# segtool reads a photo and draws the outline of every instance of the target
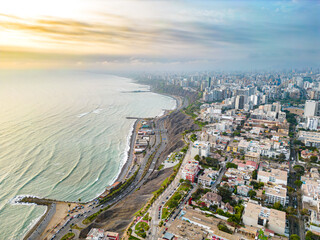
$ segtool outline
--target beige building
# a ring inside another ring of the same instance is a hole
[[[309,146],[320,147],[320,132],[304,131],[299,131],[298,138],[300,140],[307,146]]]
[[[213,181],[207,174],[204,174],[198,177],[198,184],[202,184],[203,187],[208,187],[208,188],[212,186],[210,185],[214,182]]]
[[[258,178],[257,176],[258,181],[260,181],[264,183],[271,183],[279,185],[287,185],[287,171],[279,170],[281,169],[276,169],[272,168],[270,172],[264,171],[258,171]]]
[[[214,205],[218,205],[216,206],[220,207],[222,199],[222,197],[216,193],[211,192],[207,192],[204,196],[201,197],[201,201],[205,202],[207,206]]]
[[[303,203],[304,201],[312,206],[316,206],[317,207],[320,203],[320,184],[319,180],[313,179],[305,179],[301,187]]]
[[[254,152],[247,152],[245,155],[245,160],[248,161],[253,161],[259,163],[260,161],[260,153]]]
[[[264,188],[265,192],[266,200],[268,203],[273,203],[280,202],[281,205],[285,206],[286,202],[287,193],[287,189],[284,187],[279,186],[275,186],[273,187],[268,187]]]
[[[284,212],[273,209],[266,208],[253,202],[248,202],[245,208],[243,216],[243,222],[245,225],[262,228],[264,227],[273,231],[276,233],[283,235],[287,235],[286,232],[286,213]]]
[[[176,219],[171,225],[168,230],[167,232],[173,234],[176,240],[183,240],[187,239],[191,240],[201,240],[205,239],[208,235],[208,229],[207,229],[203,227],[189,222],[183,221],[179,219]]]

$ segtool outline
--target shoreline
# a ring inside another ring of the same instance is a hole
[[[133,155],[135,141],[137,132],[137,128],[138,124],[143,118],[137,118],[133,124],[132,129],[127,136],[128,141],[127,142],[126,148],[129,146],[128,150],[126,152],[126,160],[123,165],[122,165],[118,174],[111,183],[107,186],[105,186],[105,190],[108,187],[113,185],[114,183],[123,181],[127,178],[129,169],[131,168],[134,160]],[[26,240],[36,232],[39,233],[38,230],[39,226],[43,227],[42,223],[44,219],[46,219],[49,213],[51,208],[52,204],[60,203],[78,203],[75,201],[63,201],[52,199],[53,202],[50,206],[42,205],[35,203],[33,204],[40,206],[44,206],[47,208],[44,212],[26,232],[22,238],[22,239]],[[161,117],[167,114],[168,112],[178,110],[183,104],[182,98],[168,94],[159,93],[152,90],[150,85],[143,84],[135,82],[132,78],[131,81],[140,85],[148,86],[150,90],[148,91],[150,92],[161,95],[171,98],[175,100],[175,104],[174,108],[170,110],[166,109],[162,109],[162,112],[158,115],[150,118],[154,119]],[[84,203],[87,204],[96,200],[103,192]],[[43,234],[50,222],[49,221],[39,235]],[[49,218],[53,219],[56,212]],[[18,204],[23,204],[22,202]]]
[[[135,137],[136,139],[137,126],[140,121],[140,119],[136,119],[132,127],[131,134],[129,132],[130,136],[129,138],[128,136],[129,141],[127,142],[127,146],[129,145],[128,151],[126,151],[126,155],[127,154],[125,163],[121,166],[121,170],[119,171],[118,175],[115,180],[115,181],[112,182],[111,185],[115,183],[116,182],[123,181],[127,174],[129,169],[129,167],[131,167],[133,160],[133,156],[130,155],[133,155],[134,145]]]
[[[139,118],[135,120],[131,133],[129,144],[129,148],[127,152],[127,159],[123,166],[122,165],[121,170],[118,175],[115,181],[112,182],[111,185],[117,182],[124,180],[129,169],[129,166],[131,166],[133,161],[133,157],[130,157],[130,154],[132,154],[134,146],[134,141],[136,137],[137,130],[137,126],[140,120],[145,118]],[[161,95],[172,98],[176,103],[175,102],[175,107],[171,110],[162,109],[162,113],[154,117],[151,118],[154,119],[154,120],[159,117],[166,115],[167,110],[168,111],[173,111],[177,110],[182,106],[183,102],[182,100],[175,96],[168,94],[164,94],[153,91],[149,85],[141,84],[137,82],[135,82],[141,85],[149,86],[150,90],[149,92],[155,93]],[[131,161],[130,163],[129,165],[129,161]]]

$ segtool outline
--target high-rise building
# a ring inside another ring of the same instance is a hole
[[[235,109],[243,109],[244,107],[244,96],[242,95],[238,95],[237,97],[236,95],[235,104]]]
[[[302,77],[296,77],[296,83],[299,88],[303,88],[304,84],[304,81]]]
[[[311,100],[307,100],[305,103],[304,115],[305,117],[320,116],[320,110],[319,112],[320,108],[319,110],[320,105],[318,101]]]
[[[212,87],[212,78],[210,77],[207,78],[208,82],[208,86],[210,90]]]

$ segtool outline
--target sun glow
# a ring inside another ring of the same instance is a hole
[[[67,17],[71,18],[76,17],[82,17],[80,16],[86,12],[83,11],[90,9],[90,6],[87,1],[79,0],[57,0],[53,1],[43,0],[30,0],[26,1],[22,0],[12,0],[1,3],[0,13],[8,15],[12,15],[18,18],[22,17],[23,18],[32,18],[49,17],[47,16],[54,17]]]

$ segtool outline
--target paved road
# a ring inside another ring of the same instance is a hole
[[[211,187],[212,190],[216,190],[216,186],[221,183],[222,178],[224,175],[226,171],[226,164],[227,162],[231,162],[232,160],[232,158],[228,158],[226,162],[224,164],[221,170],[220,171],[219,175],[215,182],[214,183]]]
[[[289,235],[295,234],[299,235],[301,240],[305,240],[305,224],[303,219],[300,214],[299,208],[303,209],[302,208],[302,202],[297,201],[297,195],[295,190],[295,194],[289,195],[289,203],[288,205],[293,207],[297,209],[298,213],[297,220],[293,219],[289,219]],[[298,161],[297,154],[294,148],[293,141],[292,137],[290,140],[290,148],[289,171],[288,186],[289,186],[296,189],[294,182],[296,179],[295,172],[293,169],[294,164]]]
[[[118,203],[144,184],[148,178],[155,169],[157,160],[166,147],[167,143],[167,132],[164,126],[164,121],[168,116],[162,116],[155,121],[156,127],[155,129],[156,143],[147,154],[146,154],[135,179],[121,194],[117,196],[113,199],[106,203],[100,206],[95,206],[89,207],[87,206],[79,213],[84,215],[69,220],[59,232],[54,239],[59,239],[70,231],[71,224],[76,224],[80,227],[87,227],[82,224],[82,222],[86,217],[100,210],[100,209],[112,204],[118,204]],[[143,174],[149,158],[154,152],[155,154],[146,174],[141,180]],[[71,230],[76,234],[76,240],[79,236],[80,230],[73,229],[75,230]]]
[[[41,234],[42,234],[46,227],[49,223],[53,216],[56,210],[56,205],[54,202],[53,205],[52,203],[46,213],[46,215],[39,225],[37,227],[33,232],[28,238],[25,239],[30,240],[31,240],[39,238]]]
[[[150,208],[149,212],[152,219],[150,226],[150,235],[146,238],[149,239],[158,239],[158,233],[159,227],[158,227],[161,220],[161,211],[160,212],[160,219],[159,216],[159,208],[161,205],[161,210],[164,204],[170,197],[173,193],[178,187],[179,181],[181,178],[182,170],[186,163],[190,160],[191,156],[191,152],[192,151],[188,150],[179,170],[174,180],[173,181],[167,188],[158,198],[153,204]],[[190,150],[191,145],[191,143],[189,148]]]

